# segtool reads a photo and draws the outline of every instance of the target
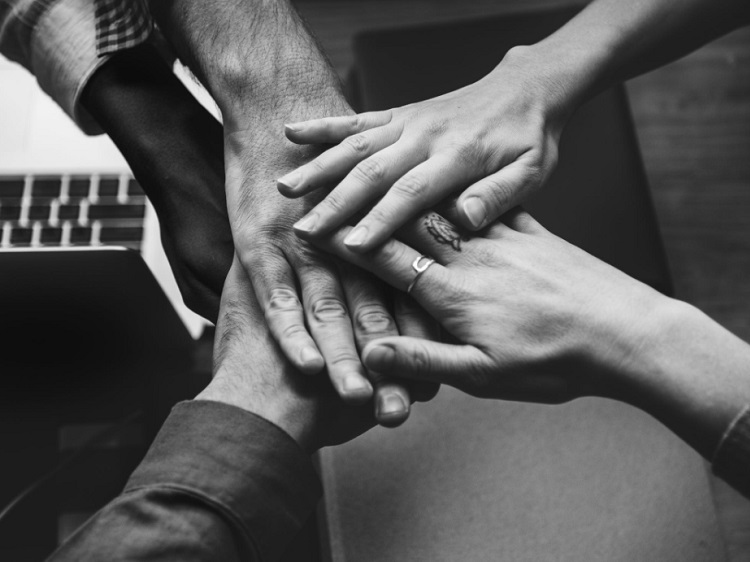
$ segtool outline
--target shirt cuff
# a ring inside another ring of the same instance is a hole
[[[712,462],[713,472],[747,497],[750,498],[750,405],[747,405],[729,426],[716,449]]]
[[[213,401],[196,400],[176,404],[141,464],[133,474],[125,488],[125,492],[145,487],[166,486],[183,490],[188,494],[202,498],[204,502],[231,520],[262,559],[277,559],[283,554],[290,536],[294,536],[314,510],[323,491],[310,458],[288,434],[267,420],[236,407]]]
[[[30,60],[31,70],[35,75],[42,89],[54,99],[85,133],[93,135],[104,133],[102,129],[84,108],[79,103],[79,98],[92,74],[109,59],[98,56],[96,46],[94,3],[89,0],[66,0],[53,3],[39,18],[32,32]]]

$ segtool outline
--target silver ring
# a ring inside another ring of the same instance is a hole
[[[431,265],[435,263],[435,260],[423,255],[419,255],[412,264],[412,268],[416,273],[416,275],[406,289],[406,293],[410,294],[418,279]],[[421,265],[422,260],[426,260]]]

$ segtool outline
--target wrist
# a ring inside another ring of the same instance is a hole
[[[225,372],[219,371],[205,389],[195,397],[195,400],[209,400],[226,404],[237,407],[260,417],[274,424],[286,433],[299,444],[301,448],[309,453],[313,453],[318,447],[313,430],[315,421],[312,408],[306,399],[291,392],[285,393],[278,388],[270,392],[260,392],[251,385]]]
[[[588,49],[570,42],[559,42],[553,36],[538,43],[527,46],[517,46],[510,49],[496,71],[507,67],[522,75],[529,84],[529,91],[537,92],[542,98],[541,103],[546,118],[550,121],[559,121],[562,127],[569,116],[585,101],[593,94],[603,63],[597,53],[593,53]]]
[[[726,427],[750,398],[750,379],[746,376],[750,365],[750,347],[690,304],[661,296],[657,297],[634,315],[629,327],[620,327],[619,347],[622,359],[616,368],[620,385],[609,397],[626,402],[648,413],[663,423],[704,456],[710,457]]]

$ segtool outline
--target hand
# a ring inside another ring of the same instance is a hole
[[[223,145],[222,127],[189,93],[161,60],[153,47],[146,45],[117,54],[95,72],[82,95],[82,103],[110,136],[123,154],[155,208],[159,219],[164,248],[185,302],[190,308],[212,321],[216,320],[222,286],[233,256],[233,247],[224,194]]]
[[[389,377],[366,372],[360,361],[357,346],[363,348],[372,338],[398,334],[396,322],[388,311],[386,296],[377,283],[348,267],[340,271],[332,260],[294,235],[290,225],[313,205],[309,197],[290,202],[273,189],[264,189],[264,184],[280,170],[286,170],[310,157],[308,149],[302,151],[259,125],[251,129],[228,132],[226,138],[227,201],[238,255],[250,279],[270,329],[285,355],[296,369],[308,374],[317,373],[325,365],[334,387],[345,400],[360,403],[371,399],[374,385],[376,417],[381,425],[398,425],[408,417],[410,398],[408,388]],[[424,329],[412,321],[404,328],[426,336]]]
[[[288,433],[306,450],[311,452],[323,446],[339,444],[354,438],[376,424],[370,407],[362,405],[350,405],[343,402],[337,395],[328,379],[321,377],[306,377],[297,372],[282,355],[264,320],[263,313],[254,295],[252,286],[239,261],[235,260],[227,278],[222,298],[222,306],[216,333],[214,356],[214,379],[196,399],[215,400],[243,408],[272,422]]]
[[[323,143],[341,143],[277,181],[279,190],[288,197],[298,197],[340,180],[338,185],[294,227],[303,237],[321,235],[341,225],[359,211],[372,207],[346,240],[347,246],[356,251],[369,251],[382,243],[410,218],[451,196],[459,195],[456,208],[459,224],[470,230],[479,230],[520,202],[545,182],[556,165],[558,143],[566,113],[560,109],[555,86],[546,84],[511,51],[493,72],[474,84],[436,98],[395,109],[358,115],[326,118],[286,125],[288,139],[300,144]]]
[[[405,377],[449,384],[477,396],[541,402],[560,402],[584,395],[610,396],[621,389],[640,345],[654,334],[649,331],[666,302],[674,302],[546,231],[524,211],[515,209],[485,231],[486,238],[468,238],[434,212],[405,227],[400,233],[408,244],[393,239],[367,254],[353,253],[344,243],[349,227],[317,242],[325,249],[376,274],[398,289],[404,290],[414,279],[413,261],[422,253],[437,260],[417,279],[411,295],[461,344],[450,345],[406,337],[388,337],[369,344],[363,351],[363,362],[373,371],[396,372]]]

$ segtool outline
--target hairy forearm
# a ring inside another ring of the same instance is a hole
[[[535,74],[541,76],[557,95],[557,102],[567,111],[574,109],[584,100],[615,83],[643,73],[684,55],[713,39],[750,22],[750,4],[745,0],[596,0],[559,30],[537,44],[511,51],[511,58]]]
[[[300,18],[287,0],[234,0],[208,3],[195,0],[155,0],[150,4],[154,16],[183,61],[189,65],[215,98],[224,115],[226,125],[230,131],[244,128],[244,118],[256,120],[255,116],[244,115],[243,111],[261,113],[266,122],[287,122],[307,119],[328,112],[342,113],[350,111],[342,96],[338,79]]]
[[[729,332],[697,309],[685,303],[659,296],[650,312],[615,328],[619,341],[628,343],[611,345],[610,350],[620,348],[624,360],[615,362],[619,374],[626,383],[616,391],[612,397],[625,401],[653,415],[704,456],[710,459],[725,430],[738,413],[750,402],[750,346]]]

